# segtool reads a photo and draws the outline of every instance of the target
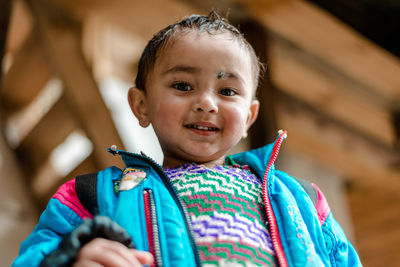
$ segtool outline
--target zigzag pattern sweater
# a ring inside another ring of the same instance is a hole
[[[185,203],[190,217],[203,266],[277,266],[271,240],[266,223],[265,210],[262,198],[262,183],[260,179],[246,168],[241,168],[237,166],[217,166],[211,169],[201,165],[188,164],[175,168],[166,170],[171,182],[176,188],[179,195]]]

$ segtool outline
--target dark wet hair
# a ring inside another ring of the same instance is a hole
[[[137,74],[135,83],[137,88],[142,90],[146,90],[146,81],[149,74],[153,69],[158,55],[163,48],[174,34],[178,32],[182,32],[186,30],[196,30],[200,32],[206,32],[210,34],[230,33],[234,38],[244,45],[247,50],[252,61],[255,84],[255,90],[257,87],[259,78],[261,65],[252,46],[247,41],[239,30],[228,22],[226,18],[221,18],[215,11],[211,11],[208,16],[200,15],[193,15],[184,18],[179,22],[172,24],[161,30],[149,41],[144,50],[139,61]]]

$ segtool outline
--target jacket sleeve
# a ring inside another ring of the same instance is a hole
[[[74,186],[75,184],[75,180],[71,180],[62,186],[50,200],[45,210],[42,214],[37,225],[29,236],[21,245],[18,257],[15,260],[12,265],[13,267],[24,266],[39,266],[45,257],[57,248],[64,235],[68,234],[81,224],[83,223],[83,218],[90,217],[90,214],[86,211],[77,198]]]
[[[337,221],[335,220],[329,207],[326,199],[323,194],[317,186],[313,184],[313,185],[317,191],[317,200],[316,207],[318,215],[325,241],[325,244],[328,251],[330,260],[331,266],[362,266],[362,265],[356,251],[347,238],[344,232]]]
[[[134,245],[130,236],[123,228],[109,218],[104,216],[97,215],[92,219],[87,220],[69,234],[64,236],[57,249],[52,252],[44,258],[39,267],[67,267],[72,265],[76,260],[81,248],[91,241],[96,238],[102,238],[114,241],[119,242],[129,248],[134,248]]]

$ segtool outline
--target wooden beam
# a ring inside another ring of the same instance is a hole
[[[7,113],[12,113],[17,111],[28,105],[38,94],[40,92],[51,77],[52,73],[47,62],[46,61],[40,48],[36,37],[33,32],[20,50],[14,57],[13,63],[4,78],[3,88],[2,105]]]
[[[355,232],[359,237],[359,240],[363,239],[367,240],[371,237],[371,233],[377,234],[380,229],[383,232],[394,230],[400,223],[400,215],[399,213],[400,209],[400,205],[396,205],[396,207],[392,207],[388,208],[384,206],[379,209],[374,211],[374,216],[371,218],[371,213],[365,216],[359,217],[361,218],[356,219],[357,221]],[[398,239],[400,242],[400,233],[398,233],[397,241]],[[369,198],[364,199],[368,202]],[[384,208],[384,211],[379,210]]]
[[[393,110],[392,114],[392,118],[395,134],[395,139],[396,139],[395,143],[398,149],[399,148],[400,150],[400,104],[398,107]]]
[[[334,121],[327,120],[316,112],[314,109],[310,109],[297,100],[288,96],[282,96],[278,99],[277,112],[278,127],[288,130],[288,138],[284,147],[309,156],[325,166],[353,182],[364,184],[370,186],[375,186],[376,190],[386,194],[391,194],[397,198],[400,198],[400,172],[391,166],[392,163],[398,163],[400,159],[399,153],[372,143],[364,139],[343,127]]]
[[[146,40],[151,39],[154,33],[158,32],[162,28],[190,14],[198,13],[199,9],[195,8],[192,4],[187,4],[180,1],[168,1],[167,5],[164,0],[133,1],[129,0],[123,0],[119,1],[115,1],[101,9],[96,13],[111,24],[116,26],[123,30],[142,37]],[[154,19],[149,19],[148,13],[151,12]]]
[[[274,87],[271,85],[268,73],[265,73],[265,76],[260,78],[259,84],[256,95],[261,104],[260,107],[259,115],[255,123],[250,129],[249,133],[250,139],[250,144],[253,149],[264,145],[268,142],[271,142],[276,136],[276,125],[275,110],[274,110],[276,99],[275,95],[276,93]],[[268,38],[267,33],[264,27],[255,21],[251,20],[246,20],[238,23],[247,40],[253,47],[259,60],[266,66],[268,61],[267,54]]]
[[[323,61],[334,69],[339,70],[365,86],[370,92],[390,103],[397,104],[400,100],[400,61],[396,58],[357,33],[323,10],[305,1],[297,0],[283,0],[271,5],[259,5],[250,1],[241,0],[241,3],[248,9],[250,14],[264,25],[274,34],[297,45],[303,50],[313,55]]]
[[[31,173],[35,173],[47,159],[50,154],[58,145],[64,141],[67,136],[79,127],[77,122],[72,115],[66,102],[65,98],[60,98],[51,109],[28,134],[22,141],[17,149],[17,153],[22,156],[23,164],[27,166]]]
[[[369,255],[379,255],[379,258],[391,259],[393,263],[396,256],[387,248],[392,248],[398,246],[400,239],[400,233],[397,228],[400,224],[400,203],[398,199],[389,194],[379,194],[376,188],[369,188],[360,186],[356,187],[352,186],[349,190],[348,195],[349,205],[352,215],[352,220],[354,224],[354,233],[356,237],[359,250],[360,256],[371,257],[367,260],[373,261],[374,256]]]
[[[124,81],[133,82],[137,67],[141,52],[144,48],[146,44],[146,40],[122,30],[112,25],[107,24],[107,21],[99,20],[91,20],[87,23],[85,23],[85,36],[83,44],[84,55],[93,63],[93,71],[95,78],[104,79],[104,77],[118,77]]]
[[[360,238],[364,238],[368,239],[369,234],[378,230],[375,229],[385,229],[387,232],[391,227],[400,225],[400,204],[398,200],[392,197],[386,197],[380,196],[373,192],[372,193],[373,189],[365,192],[364,201],[360,202],[352,203],[352,212],[354,215],[354,220],[356,224],[354,231]],[[374,216],[371,216],[371,209],[367,212],[362,211],[362,212],[359,211],[359,207],[366,206],[365,203],[369,203],[371,198],[376,199],[380,198],[386,200],[383,205],[376,205],[372,204],[370,208],[374,210]],[[400,234],[399,237],[400,240]]]
[[[358,245],[361,256],[367,257],[368,261],[374,261],[378,258],[383,259],[388,259],[387,263],[389,267],[394,262],[399,262],[400,256],[398,252],[399,248],[400,238],[400,229],[398,226],[399,220],[394,221],[392,225],[382,225],[378,227],[370,232],[366,233],[363,238],[358,237],[360,245]],[[376,265],[370,265],[373,266],[380,266],[380,264]],[[392,253],[396,251],[398,254]]]
[[[348,186],[348,196],[349,206],[352,210],[351,212],[354,218],[358,221],[357,225],[366,225],[367,228],[370,225],[375,226],[379,226],[378,220],[380,220],[380,213],[384,216],[390,216],[389,213],[392,213],[392,215],[397,216],[400,220],[400,202],[396,198],[389,194],[386,194],[381,192],[375,188],[367,187],[359,184],[356,186]],[[378,216],[371,216],[371,209],[374,210],[374,215]],[[367,202],[372,202],[367,205],[364,204]],[[356,227],[358,228],[354,230],[357,231],[361,228]],[[375,201],[368,201],[372,198]]]
[[[0,62],[2,62],[5,51],[6,43],[8,32],[8,28],[11,9],[11,0],[4,0],[0,2]],[[0,87],[1,89],[3,71],[2,64],[0,64]]]
[[[390,105],[378,99],[372,94],[368,93],[368,89],[350,78],[331,68],[308,52],[303,50],[292,43],[277,36],[270,38],[269,49],[269,57],[271,77],[271,82],[285,92],[303,100],[317,109],[341,121],[349,127],[371,138],[388,146],[394,146],[396,138],[394,130],[392,126],[392,120],[390,112]]]
[[[46,13],[44,8],[36,1],[28,1],[33,15],[35,19],[42,49],[56,74],[62,81],[65,86],[65,97],[70,107],[70,111],[78,121],[79,128],[83,129],[93,144],[94,156],[97,165],[99,169],[107,167],[111,165],[122,165],[119,161],[111,156],[106,152],[106,148],[114,144],[123,149],[122,142],[115,127],[109,111],[105,105],[92,74],[91,70],[88,66],[81,49],[81,26],[79,22],[75,20],[67,14],[62,13],[62,10],[57,10],[60,14],[57,15]]]
[[[6,51],[13,57],[21,48],[31,33],[33,26],[33,20],[31,15],[24,1],[22,0],[13,0],[11,9],[12,7],[11,15],[8,28],[8,33],[6,47]]]
[[[48,160],[43,165],[41,170],[38,175],[33,178],[33,182],[31,186],[31,189],[38,205],[39,211],[43,211],[47,204],[49,200],[54,194],[61,185],[77,176],[78,175],[90,173],[98,171],[93,154],[88,157],[79,164],[79,166],[65,177],[61,177],[54,168]]]
[[[398,30],[400,27],[400,19],[399,15],[400,11],[400,2],[391,0],[359,1],[337,0],[312,0],[309,2],[313,2],[327,10],[347,24],[392,53],[400,57],[400,37],[398,34]]]

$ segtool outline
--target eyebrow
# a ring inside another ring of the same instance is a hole
[[[237,80],[243,83],[245,83],[244,79],[243,78],[240,74],[229,72],[222,70],[216,74],[216,77],[218,80],[226,78],[227,79],[232,79]]]
[[[232,78],[236,78],[236,79],[238,78],[237,75],[234,74],[230,72],[223,71],[219,71],[216,76],[217,76],[217,79]]]
[[[176,73],[183,72],[192,74],[195,73],[199,72],[199,69],[195,67],[184,65],[177,65],[170,68],[162,73],[164,75],[171,73]]]

